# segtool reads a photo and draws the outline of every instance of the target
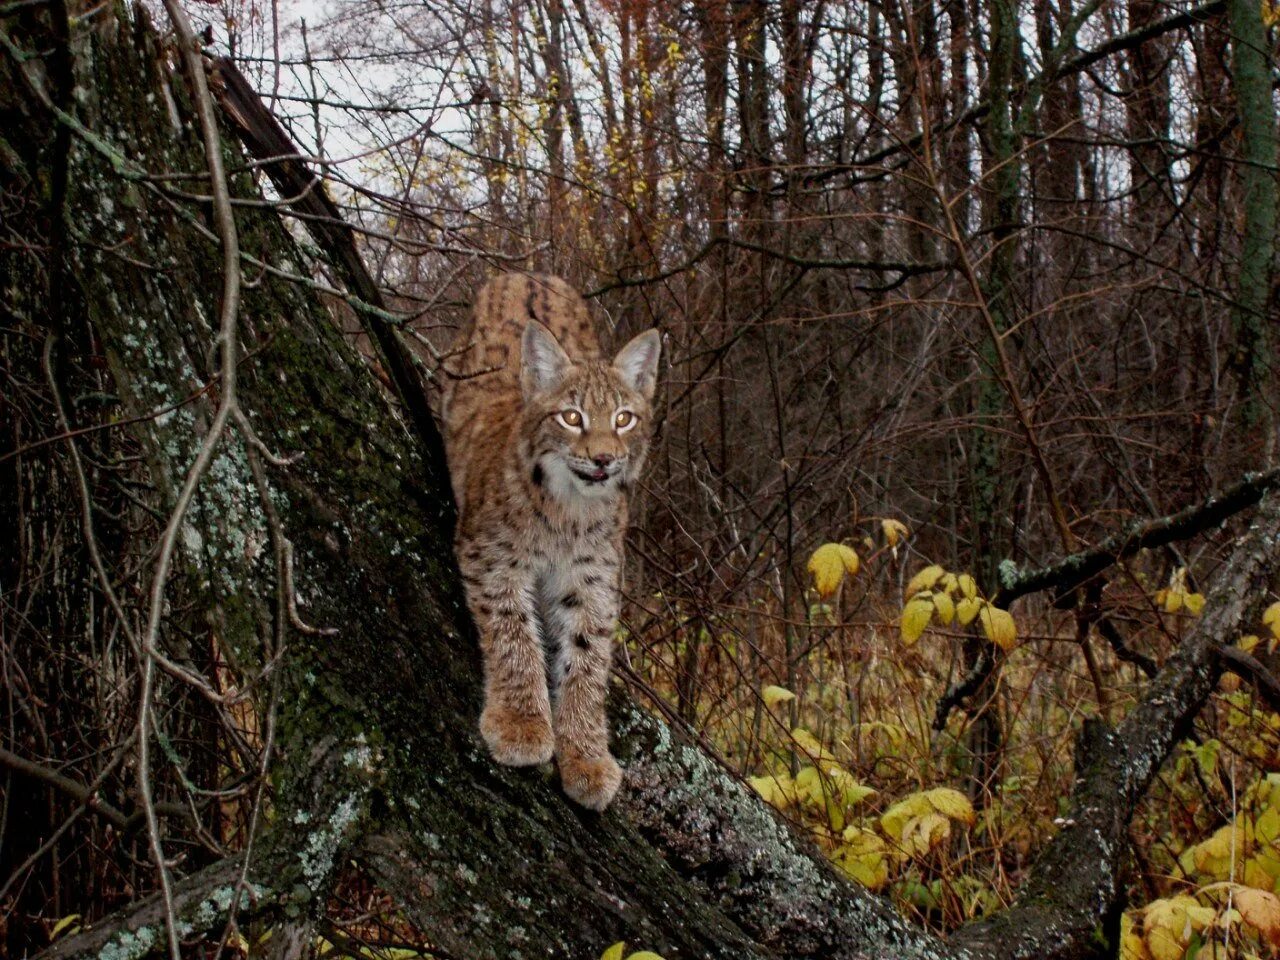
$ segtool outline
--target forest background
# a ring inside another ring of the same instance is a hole
[[[449,375],[449,339],[480,284],[497,269],[555,272],[581,288],[618,342],[652,325],[665,334],[659,432],[633,520],[618,672],[636,698],[691,735],[813,839],[838,867],[921,925],[943,934],[1012,904],[1036,854],[1062,828],[1073,783],[1075,737],[1085,720],[1121,721],[1216,599],[1208,585],[1249,522],[1196,509],[1232,489],[1250,506],[1275,479],[1277,415],[1277,8],[1268,0],[964,0],[905,2],[541,0],[283,6],[223,1],[186,7],[207,43],[238,65],[326,183],[400,332],[433,384]],[[1275,674],[1280,608],[1263,595],[1219,681],[1128,823],[1120,952],[1134,958],[1270,956],[1280,938],[1280,702]],[[68,845],[6,867],[0,899],[14,944],[39,947],[151,887],[145,852],[121,859],[119,841],[82,822]],[[352,879],[333,895],[324,947],[350,953],[427,950],[432,938],[379,906],[384,893]],[[214,786],[261,755],[264,705],[222,718],[242,741],[174,719],[173,742]],[[33,755],[82,785],[93,780],[47,732],[72,727],[87,744],[132,720],[130,702],[42,724],[6,743],[10,784]],[[242,843],[259,801],[242,789],[202,811],[193,846]],[[332,271],[312,275],[375,375],[394,387]],[[1118,539],[1135,546],[1088,580],[1027,574]],[[50,703],[63,678],[9,671],[9,702]],[[1186,522],[1147,551],[1131,536],[1183,511]],[[42,817],[55,826],[75,799],[53,785]],[[171,774],[164,801],[182,805],[191,781]],[[34,586],[6,579],[9,610]],[[123,665],[88,684],[103,690],[133,669]],[[84,891],[65,886],[87,870],[104,879]]]

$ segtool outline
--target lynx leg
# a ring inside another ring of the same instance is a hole
[[[548,620],[548,630],[555,642],[557,693],[554,711],[555,749],[564,791],[571,799],[589,809],[603,810],[613,798],[621,782],[621,769],[609,751],[605,701],[612,657],[612,635],[616,617],[616,573],[608,576],[580,575],[561,578],[559,597],[552,598],[553,614]]]
[[[542,645],[536,633],[531,592],[518,570],[503,562],[498,570],[464,558],[461,565],[468,598],[468,604],[479,631],[484,665],[484,706],[480,721],[480,730],[495,760],[510,766],[529,766],[548,762],[553,755],[554,743]]]

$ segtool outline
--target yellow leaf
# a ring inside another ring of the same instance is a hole
[[[956,610],[955,604],[949,594],[944,592],[937,592],[933,594],[933,603],[938,616],[939,623],[945,626],[950,625],[954,618]]]
[[[1280,947],[1280,897],[1266,891],[1241,886],[1233,892],[1233,903],[1240,913],[1245,922],[1257,929],[1274,947]]]
[[[950,820],[941,814],[930,812],[906,822],[902,836],[902,846],[908,853],[922,855],[947,839],[950,835]]]
[[[816,806],[820,806],[826,803],[828,791],[822,779],[820,771],[814,766],[806,766],[799,771],[795,778],[796,794],[799,799]]]
[[[1280,860],[1263,856],[1258,856],[1249,859],[1244,862],[1240,876],[1240,880],[1245,886],[1263,890],[1269,890],[1275,888],[1276,878],[1274,871],[1280,870]]]
[[[935,586],[940,590],[950,594],[955,592],[958,586],[958,580],[955,574],[948,572],[941,578]]]
[[[793,802],[795,795],[794,785],[789,775],[784,773],[769,775],[748,778],[749,785],[769,804],[779,809],[784,809]]]
[[[1241,637],[1237,644],[1238,648],[1245,653],[1252,653],[1257,647],[1261,641],[1257,635],[1249,634]]]
[[[983,631],[988,640],[996,644],[1006,651],[1011,651],[1016,644],[1016,624],[1011,614],[1006,611],[986,604],[982,609],[980,618]]]
[[[775,685],[768,685],[763,688],[761,692],[762,697],[767,707],[771,709],[775,708],[778,704],[794,700],[796,695],[788,689]]]
[[[833,853],[833,861],[855,881],[873,891],[879,890],[888,881],[888,849],[882,838],[872,831],[850,825],[842,834],[842,843]]]
[[[974,597],[967,597],[956,603],[956,613],[958,621],[962,626],[967,626],[972,623],[986,602]]]
[[[1119,960],[1151,960],[1143,939],[1135,932],[1133,920],[1128,914],[1123,914],[1121,920],[1121,928],[1119,948]]]
[[[831,764],[826,770],[827,775],[838,794],[841,801],[845,806],[851,806],[875,794],[876,790],[859,782],[855,777],[842,767],[837,764]]]
[[[1190,941],[1193,928],[1188,912],[1188,907],[1198,906],[1193,898],[1183,895],[1156,900],[1148,903],[1143,912],[1143,923],[1146,946],[1154,960],[1181,960]]]
[[[1205,598],[1200,592],[1184,594],[1183,604],[1188,612],[1197,616],[1202,613],[1205,603]]]
[[[1273,3],[1273,0],[1261,0],[1260,9],[1260,15],[1264,26],[1269,28],[1274,26],[1280,22],[1280,4]]]
[[[952,788],[939,787],[926,791],[924,795],[933,809],[951,819],[958,820],[972,826],[976,821],[976,814],[970,800],[961,792]]]
[[[821,597],[831,596],[840,585],[846,572],[851,575],[856,574],[859,568],[859,557],[853,549],[843,544],[828,543],[819,547],[812,555],[808,563],[808,570],[813,576],[816,589]]]
[[[81,916],[79,913],[73,913],[62,918],[55,924],[50,934],[50,942],[54,940],[72,925],[77,923]]]
[[[914,644],[920,637],[931,620],[934,610],[933,600],[927,597],[912,599],[906,606],[903,611],[900,624],[900,631],[903,642],[908,645]]]
[[[885,519],[881,521],[882,531],[886,541],[891,547],[896,547],[900,540],[909,536],[909,529],[901,522],[895,519]]]
[[[896,840],[901,840],[907,823],[913,819],[935,812],[925,793],[917,792],[908,795],[893,804],[881,815],[880,825],[886,835]]]
[[[1232,864],[1238,862],[1251,854],[1254,844],[1254,826],[1245,818],[1239,823],[1228,824],[1218,829],[1207,839],[1192,848],[1192,856],[1196,872],[1206,878],[1225,881],[1231,874]]]
[[[1264,845],[1274,847],[1280,852],[1280,843],[1276,843],[1280,836],[1280,807],[1269,805],[1257,816],[1254,826],[1254,832],[1257,840]]]
[[[802,727],[796,727],[791,732],[791,738],[802,754],[816,764],[836,763],[836,759],[817,739],[811,732]]]
[[[657,954],[651,951],[638,951],[629,955],[628,960],[663,960],[663,958]]]
[[[973,599],[977,597],[977,587],[976,582],[972,576],[966,573],[958,576],[958,586],[964,598],[969,599]]]
[[[932,565],[923,569],[911,578],[905,590],[905,596],[911,597],[922,591],[929,590],[945,575],[945,569],[939,565]]]
[[[1175,589],[1162,589],[1156,593],[1156,601],[1166,613],[1176,613],[1182,609],[1186,593]]]
[[[1262,619],[1263,624],[1269,628],[1274,638],[1280,639],[1280,601],[1277,601],[1266,608],[1263,614]]]
[[[625,948],[625,941],[619,941],[610,946],[601,956],[600,960],[622,960],[623,955]]]

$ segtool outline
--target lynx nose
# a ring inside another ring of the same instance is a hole
[[[593,463],[602,468],[609,466],[615,459],[615,457],[606,453],[601,453],[592,456]]]

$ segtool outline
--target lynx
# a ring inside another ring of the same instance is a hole
[[[602,358],[597,334],[583,299],[566,281],[550,276],[510,274],[494,278],[479,292],[469,328],[462,330],[457,374],[446,390],[444,416],[448,462],[459,518],[455,546],[469,607],[480,634],[484,671],[484,704],[479,729],[496,761],[513,766],[538,765],[556,758],[565,794],[588,809],[602,810],[614,799],[622,771],[609,751],[604,707],[619,600],[622,553],[629,498],[649,445],[661,337],[655,329],[636,336],[610,360]]]

